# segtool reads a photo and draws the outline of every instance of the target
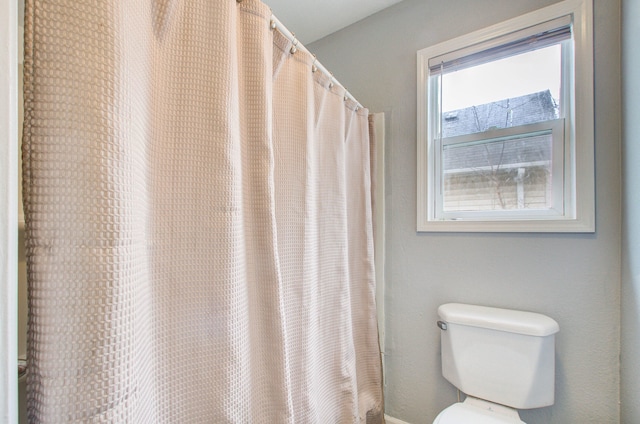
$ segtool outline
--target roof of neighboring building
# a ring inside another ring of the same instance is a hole
[[[558,108],[549,90],[466,108],[447,112],[444,113],[443,128],[443,137],[449,137],[486,131],[492,128],[505,128],[539,122],[556,119],[558,115]]]

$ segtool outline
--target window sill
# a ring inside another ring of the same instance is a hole
[[[529,219],[523,220],[498,220],[486,221],[457,219],[455,220],[418,222],[418,232],[473,232],[512,233],[595,233],[595,225],[593,217],[587,217],[582,219],[545,219],[533,220]]]

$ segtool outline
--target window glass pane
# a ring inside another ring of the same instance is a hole
[[[442,77],[442,136],[447,137],[482,132],[492,129],[510,127],[556,119],[561,116],[560,105],[561,73],[561,44],[551,46],[453,72],[445,73]]]
[[[522,209],[543,210],[552,208],[552,136],[550,131],[542,134],[526,134],[515,137],[502,138],[445,145],[442,152],[443,176],[443,212],[461,211],[514,210]]]

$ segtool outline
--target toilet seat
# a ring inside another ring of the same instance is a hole
[[[468,396],[464,402],[456,403],[441,411],[432,424],[526,424],[520,420],[517,410],[490,402]]]

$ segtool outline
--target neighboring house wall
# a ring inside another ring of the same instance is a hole
[[[441,375],[439,331],[436,325],[438,304],[455,301],[535,311],[547,314],[559,322],[560,332],[557,336],[556,400],[554,406],[521,412],[522,419],[529,424],[614,423],[619,421],[620,380],[619,375],[620,319],[621,196],[620,179],[620,0],[594,0],[595,66],[596,234],[549,234],[416,233],[416,51],[421,49],[554,3],[550,0],[406,0],[390,8],[308,46],[325,66],[370,110],[387,113],[386,190],[387,217],[385,399],[387,413],[412,424],[431,423],[438,412],[456,400],[456,391]],[[637,356],[628,365],[637,367]]]
[[[640,38],[640,3],[636,0],[623,0],[622,51],[623,101],[623,230],[622,283],[622,331],[621,362],[621,423],[626,424],[634,424],[640,422],[640,164],[640,52],[637,43]]]
[[[544,209],[549,207],[551,193],[548,174],[545,168],[536,166],[507,169],[499,169],[489,174],[472,172],[454,174],[445,177],[445,191],[444,210],[447,211],[521,209]]]

